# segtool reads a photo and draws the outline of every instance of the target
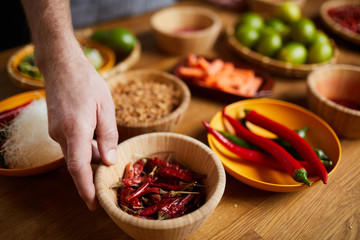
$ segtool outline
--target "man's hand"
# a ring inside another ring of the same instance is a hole
[[[98,148],[99,155],[105,164],[113,164],[116,160],[116,150],[118,135],[115,118],[115,110],[110,92],[104,80],[86,58],[80,46],[73,33],[71,23],[69,1],[44,0],[38,1],[22,0],[34,41],[36,62],[45,79],[46,100],[48,109],[49,127],[49,135],[60,144],[70,173],[74,181],[80,195],[90,210],[96,210],[97,202],[92,171],[90,163],[93,156],[92,150]],[[94,148],[93,136],[95,132],[97,136],[97,143]]]

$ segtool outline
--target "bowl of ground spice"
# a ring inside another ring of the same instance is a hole
[[[180,122],[190,102],[191,95],[189,90],[185,83],[177,77],[171,74],[159,70],[141,69],[129,71],[106,80],[112,95],[115,106],[115,110],[117,125],[119,133],[119,142],[141,134],[153,132],[169,132],[174,131]]]

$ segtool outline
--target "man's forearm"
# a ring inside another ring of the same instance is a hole
[[[70,5],[68,0],[21,0],[25,11],[35,47],[36,62],[41,71],[45,73],[51,69],[47,69],[49,66],[48,62],[55,62],[59,64],[66,64],[66,62],[75,52],[79,53],[79,48],[78,43],[74,36],[73,29],[71,22]]]

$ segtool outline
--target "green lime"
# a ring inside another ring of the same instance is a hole
[[[90,39],[97,42],[104,43],[105,38],[106,40],[106,36],[108,33],[108,31],[103,29],[100,29],[93,33],[90,37]]]
[[[327,61],[333,56],[333,50],[332,46],[328,43],[321,43],[319,42],[314,44],[309,48],[307,62],[310,63],[319,63]]]
[[[328,44],[330,43],[330,41],[327,35],[323,32],[319,30],[317,30],[314,38],[311,44],[313,45],[317,43]]]
[[[133,33],[128,30],[127,29],[118,27],[119,28],[114,28],[109,30],[109,31],[105,36],[107,37],[104,39],[104,43],[115,51],[119,53],[126,53],[124,54],[131,52],[135,45],[137,40]]]
[[[279,60],[295,64],[302,64],[306,62],[307,56],[307,51],[306,47],[302,44],[297,42],[289,42],[282,47],[278,53],[277,58]]]
[[[279,19],[273,18],[274,19],[270,19],[265,22],[265,27],[269,27],[269,28],[273,29],[280,34],[283,38],[287,36],[290,30],[290,28],[284,22]]]
[[[278,34],[278,32],[274,29],[270,27],[266,26],[265,26],[259,30],[261,37],[262,38],[268,35]]]
[[[302,43],[306,45],[312,44],[311,43],[315,37],[316,33],[316,28],[314,24],[311,20],[306,18],[302,18],[302,19],[295,23],[292,27],[290,35],[292,40]]]
[[[238,41],[245,46],[249,48],[252,48],[258,41],[260,37],[260,34],[258,30],[254,29],[250,26],[246,25],[242,25],[238,27],[235,33],[235,36]]]
[[[259,29],[263,27],[264,25],[264,21],[262,17],[258,14],[254,12],[247,12],[241,17],[239,23],[238,21],[238,26],[242,25],[246,25],[250,26],[255,29]]]
[[[274,56],[282,46],[282,39],[280,35],[276,33],[277,34],[266,34],[262,36],[261,37],[257,45],[256,46],[255,51],[263,55],[270,57]]]
[[[294,23],[300,20],[302,15],[299,6],[292,2],[288,1],[287,1],[278,6],[275,10],[275,16],[280,19],[284,22],[290,24]]]

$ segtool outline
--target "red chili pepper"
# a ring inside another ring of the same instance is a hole
[[[152,181],[153,181],[154,177],[154,173],[156,168],[154,168],[154,170],[148,175],[147,175],[146,179],[142,185],[135,191],[137,192],[132,193],[132,194],[125,197],[125,199],[128,203],[131,199],[136,198],[137,198],[143,195],[145,191],[149,186]]]
[[[328,175],[326,169],[310,145],[294,131],[264,116],[259,114],[253,110],[248,112],[245,118],[247,120],[274,133],[279,137],[283,139],[292,145],[303,158],[303,159],[309,163],[315,172],[320,178],[325,185],[327,183]]]
[[[168,213],[166,215],[167,218],[173,218],[178,216],[177,214],[182,211],[191,200],[195,198],[195,195],[191,194],[190,194],[186,196],[177,204],[177,205],[170,209]]]
[[[31,100],[21,105],[14,108],[10,109],[0,112],[0,123],[4,123],[10,121],[16,117],[19,113],[31,103],[32,103],[33,100]]]
[[[165,219],[165,214],[169,212],[170,210],[171,209],[178,204],[181,200],[181,198],[175,198],[174,200],[167,203],[162,206],[158,211],[158,219]]]
[[[189,186],[187,185],[176,185],[164,183],[159,182],[153,183],[155,182],[151,183],[151,186],[155,186],[161,188],[165,190],[173,190],[177,191],[185,189]]]
[[[138,186],[143,183],[146,178],[144,177],[140,177],[136,178],[127,178],[121,179],[121,181],[124,187],[125,186],[129,186],[134,187]]]
[[[304,167],[302,167],[300,163],[291,156],[286,150],[276,143],[271,140],[255,134],[250,131],[241,124],[238,120],[233,118],[225,112],[225,108],[223,108],[222,114],[225,119],[228,120],[234,129],[237,135],[245,140],[250,142],[260,147],[269,153],[280,162],[283,167],[292,177],[295,181],[304,183],[311,187],[311,182],[307,178],[307,173]]]
[[[133,165],[130,161],[125,167],[125,171],[123,179],[133,179],[134,177],[134,170]]]
[[[174,200],[171,198],[167,198],[162,200],[158,203],[148,207],[144,209],[139,211],[139,214],[144,216],[151,215],[155,213],[160,209],[166,204]]]
[[[180,171],[177,170],[172,168],[160,168],[157,173],[158,175],[159,176],[165,178],[179,179],[188,182],[194,182],[194,178],[193,180],[187,173]]]
[[[133,166],[134,170],[134,177],[137,178],[135,177],[140,177],[144,167],[145,163],[146,160],[144,159],[140,159],[136,161]]]
[[[235,144],[229,140],[222,134],[216,130],[211,127],[207,122],[203,121],[202,122],[204,126],[205,126],[209,133],[213,135],[217,141],[218,141],[225,147],[230,151],[238,156],[242,159],[248,161],[249,161],[263,165],[271,168],[280,170],[284,170],[284,168],[280,165],[279,165],[277,160],[272,156],[259,151],[246,148],[240,146]],[[299,162],[305,169],[308,173],[309,175],[315,172],[313,170],[306,162]]]

